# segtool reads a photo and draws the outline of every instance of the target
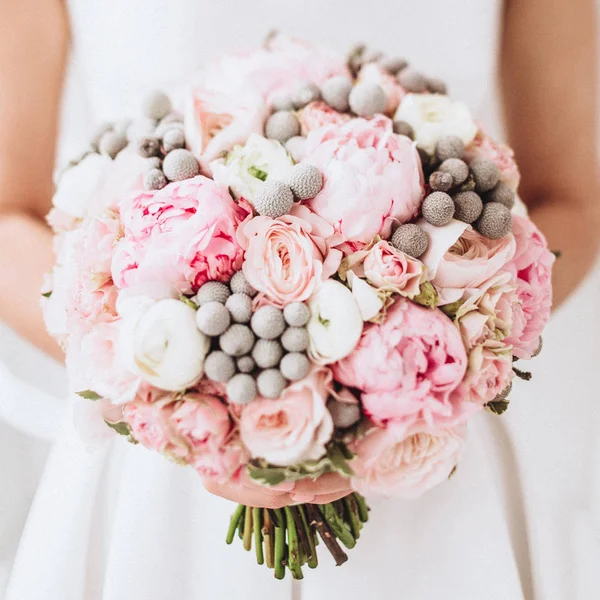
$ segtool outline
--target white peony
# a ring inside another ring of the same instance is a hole
[[[309,353],[312,360],[321,365],[333,364],[349,355],[357,345],[363,331],[363,319],[358,305],[352,292],[343,284],[335,280],[330,279],[323,282],[316,293],[309,301],[311,318],[307,326],[309,338]]]
[[[470,114],[469,110],[464,104],[451,100],[448,96],[433,94],[408,94],[402,101],[396,112],[394,119],[406,122],[412,126],[415,134],[415,140],[420,148],[430,153],[434,153],[437,142],[445,136],[457,136],[467,145],[475,138],[478,129]]]
[[[252,134],[244,146],[237,146],[228,154],[227,159],[211,163],[211,168],[215,181],[220,185],[229,187],[236,199],[242,197],[251,202],[265,180],[283,180],[293,164],[293,160],[282,144],[274,140],[269,140],[257,134]]]
[[[204,361],[210,347],[210,340],[197,329],[195,310],[179,300],[167,299],[154,302],[145,297],[145,301],[137,303],[138,311],[126,310],[123,320],[123,326],[119,342],[120,346],[119,351],[127,369],[141,377],[154,386],[167,391],[181,391],[194,384],[201,378],[204,372]],[[135,306],[131,303],[128,308]]]

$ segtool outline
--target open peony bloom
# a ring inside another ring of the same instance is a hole
[[[114,251],[112,274],[115,284],[120,288],[157,281],[175,286],[182,294],[195,291],[208,280],[228,281],[233,273],[241,268],[243,251],[236,239],[236,229],[250,214],[250,208],[242,203],[236,205],[227,190],[206,177],[199,176],[182,182],[170,184],[158,192],[144,192],[132,197],[121,205],[121,219],[125,225],[123,234]]]
[[[393,133],[391,120],[380,115],[370,120],[355,119],[341,126],[330,126],[309,132],[304,150],[305,162],[317,166],[324,176],[324,187],[318,195],[307,203],[312,210],[332,225],[343,241],[368,244],[378,235],[384,238],[389,237],[393,225],[406,222],[415,216],[421,203],[424,193],[421,165],[417,151],[410,139]]]
[[[280,398],[275,400],[259,399],[244,407],[240,421],[240,429],[242,440],[253,456],[263,458],[273,465],[288,466],[321,458],[325,453],[325,446],[332,438],[333,426],[331,416],[326,407],[328,373],[323,369],[316,369],[306,378],[293,384],[284,391]]]
[[[300,122],[302,135],[307,136],[309,132],[330,125],[342,125],[350,120],[350,115],[340,113],[330,107],[324,101],[310,102],[306,107],[299,111],[298,116]]]
[[[401,297],[388,311],[384,323],[367,325],[356,349],[347,358],[334,365],[334,377],[347,386],[357,388],[363,392],[362,401],[367,412],[378,422],[395,421],[402,423],[411,423],[420,418],[432,426],[463,419],[462,406],[450,403],[450,394],[461,383],[467,367],[467,356],[459,333],[454,325],[440,310],[425,309]]]
[[[355,489],[366,494],[377,494],[389,497],[412,498],[416,497],[447,479],[457,464],[464,445],[464,428],[452,429],[433,429],[421,424],[412,427],[407,431],[393,427],[372,429],[354,445],[353,450],[356,454],[351,466],[356,473],[352,481]]]

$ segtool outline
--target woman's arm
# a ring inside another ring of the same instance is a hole
[[[3,0],[0,6],[0,279],[0,318],[44,350],[58,357],[61,351],[45,332],[39,302],[43,274],[52,267],[53,257],[50,232],[43,219],[50,208],[58,116],[68,41],[68,25],[62,0]]]
[[[506,0],[501,60],[501,79],[509,137],[522,172],[521,195],[530,208],[532,217],[548,237],[551,249],[562,251],[562,256],[555,266],[555,303],[561,303],[581,281],[593,264],[600,242],[600,186],[598,174],[596,146],[597,126],[597,92],[596,19],[595,0],[558,0],[547,2],[540,0]]]

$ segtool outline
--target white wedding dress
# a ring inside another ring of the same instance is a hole
[[[548,327],[544,354],[532,364],[534,381],[517,385],[509,412],[502,419],[482,413],[472,425],[464,458],[454,478],[416,501],[372,500],[372,517],[348,564],[336,569],[323,553],[322,565],[301,583],[279,582],[238,545],[226,547],[224,537],[232,505],[205,492],[196,474],[118,438],[97,452],[86,452],[67,415],[57,435],[22,536],[5,595],[6,600],[275,600],[376,599],[437,600],[566,600],[600,598],[600,442],[595,380],[600,353],[597,340],[599,279],[596,273]],[[272,28],[343,48],[360,39],[389,53],[405,55],[427,73],[447,78],[453,94],[465,100],[482,121],[496,125],[494,67],[499,37],[501,0],[391,0],[368,3],[356,0],[226,0],[105,0],[98,2],[71,0],[73,62],[66,94],[61,156],[76,149],[96,123],[135,112],[141,96],[150,89],[174,83],[219,53],[257,42]],[[15,427],[27,425],[28,433],[49,434],[53,416],[38,417],[44,399],[4,371],[0,412]],[[6,334],[3,356],[9,367],[39,376],[38,387],[48,391],[43,380],[55,382],[61,373]],[[20,455],[10,473],[4,472],[0,484],[18,503],[17,484],[34,472],[33,461]],[[20,520],[23,506],[5,509]]]

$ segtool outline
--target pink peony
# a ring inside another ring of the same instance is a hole
[[[359,83],[367,83],[380,85],[386,94],[387,101],[386,106],[384,111],[386,115],[393,116],[402,100],[406,94],[405,90],[399,84],[396,78],[383,69],[379,64],[373,62],[365,65],[361,70],[358,76]]]
[[[393,133],[391,120],[380,115],[370,120],[356,119],[340,127],[333,125],[312,131],[306,139],[305,156],[306,162],[317,166],[324,175],[324,187],[318,195],[307,203],[312,210],[332,225],[343,240],[368,245],[378,234],[387,239],[394,224],[407,222],[417,214],[424,193],[421,163],[414,144],[407,138]]]
[[[330,125],[340,126],[349,121],[350,117],[348,114],[343,114],[336,111],[323,102],[319,101],[310,103],[300,111],[298,115],[301,126],[301,132],[303,136],[307,136],[312,131]]]
[[[392,426],[388,428],[374,428],[356,443],[352,449],[357,454],[351,465],[356,475],[352,481],[354,488],[361,493],[406,498],[416,497],[447,479],[457,464],[464,444],[465,428],[451,429],[432,429],[422,424],[417,424],[406,431]]]
[[[423,308],[405,299],[400,299],[388,310],[386,320],[381,324],[372,324],[366,327],[359,343],[352,354],[335,365],[334,376],[339,382],[363,391],[362,400],[366,412],[379,422],[393,421],[407,425],[423,418],[431,427],[463,419],[462,406],[453,404],[449,400],[450,394],[462,381],[467,365],[467,357],[463,343],[455,326],[441,311]]]
[[[337,271],[341,257],[341,253],[328,247],[327,239],[333,235],[333,227],[308,210],[305,206],[295,205],[292,209],[291,214],[275,219],[259,216],[247,221],[238,232],[238,238],[242,247],[246,250],[243,272],[249,283],[266,297],[269,302],[281,307],[291,302],[308,300],[315,292],[321,281],[328,278]]]
[[[514,153],[512,149],[504,145],[499,143],[480,130],[471,144],[467,147],[465,156],[467,161],[471,161],[475,159],[483,159],[493,161],[498,167],[500,171],[501,180],[516,191],[520,182],[520,173],[514,158]]]
[[[173,448],[171,432],[168,422],[169,417],[172,412],[173,397],[168,394],[159,395],[153,392],[148,392],[139,395],[134,401],[130,402],[123,407],[123,417],[130,429],[132,437],[139,443],[151,450],[159,452],[165,452]]]
[[[240,430],[242,440],[254,458],[262,458],[274,465],[287,466],[321,458],[326,453],[326,445],[333,435],[333,423],[326,405],[330,372],[325,369],[316,369],[306,378],[290,385],[277,400],[257,399],[244,407],[240,421]]]
[[[143,283],[156,282],[173,285],[184,294],[195,291],[208,280],[228,281],[233,273],[241,268],[243,251],[236,238],[237,227],[250,215],[250,208],[244,203],[236,204],[225,188],[218,187],[213,181],[202,176],[171,184],[157,192],[145,192],[133,197],[121,206],[121,217],[124,227],[124,235],[116,246],[112,266],[113,279],[120,289]]]
[[[542,332],[549,320],[552,304],[552,270],[555,257],[548,249],[546,240],[543,235],[529,219],[513,215],[513,233],[516,239],[516,252],[514,258],[506,268],[516,275],[517,285],[517,293],[520,303],[515,313],[515,318],[521,319],[521,327],[515,328],[505,342],[513,345],[513,354],[522,359],[529,359],[538,349]]]

